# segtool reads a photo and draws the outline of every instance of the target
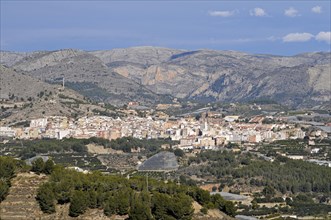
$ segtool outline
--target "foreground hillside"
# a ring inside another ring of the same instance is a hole
[[[19,173],[12,181],[12,185],[7,196],[5,200],[1,202],[0,215],[1,219],[5,220],[8,219],[33,219],[37,217],[41,217],[42,213],[39,208],[38,202],[35,199],[39,185],[46,181],[47,177],[44,175],[40,176],[35,174],[23,173]]]
[[[44,81],[53,81],[60,77],[66,77],[67,85],[85,95],[98,100],[120,105],[130,101],[138,101],[147,105],[163,102],[170,102],[173,97],[209,102],[215,101],[230,102],[243,102],[255,100],[270,100],[294,107],[314,106],[327,103],[330,99],[331,61],[331,54],[322,52],[301,54],[289,57],[266,55],[256,55],[233,51],[226,51],[204,50],[190,51],[152,47],[136,47],[132,48],[87,52],[76,50],[66,50],[43,52],[23,53],[1,52],[2,63]]]
[[[40,158],[33,161],[31,170],[35,173],[21,173],[22,170],[28,171],[29,167],[22,162],[9,157],[0,157],[0,161],[3,165],[0,169],[0,198],[1,206],[0,219],[72,219],[72,217],[79,217],[79,219],[168,219],[192,219],[195,215],[209,217],[199,212],[203,204],[207,214],[208,209],[216,209],[209,213],[212,217],[218,216],[223,219],[232,219],[219,211],[224,211],[231,215],[235,215],[235,208],[233,203],[224,200],[220,195],[212,196],[208,192],[197,187],[177,184],[171,181],[167,183],[151,179],[147,183],[144,178],[135,177],[129,178],[112,175],[104,175],[98,172],[84,174],[55,165],[50,159],[45,162]]]
[[[47,181],[47,177],[44,175],[39,175],[32,173],[19,173],[12,181],[12,185],[8,194],[5,200],[1,202],[0,215],[1,219],[5,220],[24,219],[43,219],[47,220],[56,219],[76,219],[78,218],[69,216],[70,204],[58,205],[55,206],[56,212],[52,214],[46,214],[42,212],[36,199],[38,187],[42,184]],[[200,213],[202,206],[195,202],[193,203],[194,213],[191,219],[198,219],[202,220],[207,219],[222,219],[226,220],[234,219],[216,209],[209,210],[207,216]],[[128,216],[106,216],[103,212],[103,210],[97,209],[88,209],[85,213],[79,216],[79,219],[89,220],[114,219],[124,219]]]

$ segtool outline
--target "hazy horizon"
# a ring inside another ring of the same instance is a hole
[[[109,49],[90,50],[86,50],[79,48],[62,48],[51,50],[37,50],[25,51],[5,50],[0,50],[2,52],[24,53],[42,52],[46,51],[47,52],[59,51],[64,50],[79,50],[88,52],[101,51],[106,51],[120,49],[140,48],[146,48],[151,47],[156,48],[171,49],[175,50],[192,51],[204,51],[202,50],[211,51],[232,51],[241,53],[245,53],[253,55],[265,55],[290,57],[302,54],[311,53],[331,53],[331,51],[309,51],[305,52],[305,51],[299,53],[293,54],[288,54],[282,55],[282,54],[262,53],[254,53],[245,51],[235,50],[227,49],[229,50],[214,49],[206,48],[202,48],[193,50],[178,48],[174,48],[157,46],[141,45],[142,46],[137,45],[139,46],[126,47],[120,48],[120,47]]]
[[[309,1],[305,0],[293,1],[185,1],[178,2],[170,1],[159,1],[155,2],[147,1],[95,1],[6,1],[0,1],[1,7],[1,50],[25,52],[38,51],[50,51],[68,48],[79,49],[89,51],[142,46],[148,46],[190,50],[208,49],[213,50],[231,50],[254,54],[293,55],[310,52],[330,52],[331,40],[330,2],[324,1]]]

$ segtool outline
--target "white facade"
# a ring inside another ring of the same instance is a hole
[[[30,127],[33,128],[46,128],[47,124],[47,118],[40,118],[36,119],[32,119],[30,123]]]

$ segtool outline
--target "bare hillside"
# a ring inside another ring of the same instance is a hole
[[[69,116],[76,116],[88,114],[92,109],[101,107],[92,105],[80,94],[70,89],[66,88],[63,90],[62,86],[57,84],[53,85],[46,83],[3,66],[0,66],[0,99],[5,101],[0,101],[1,112],[0,110],[1,125],[15,124],[15,123],[27,121],[34,118],[56,115]]]

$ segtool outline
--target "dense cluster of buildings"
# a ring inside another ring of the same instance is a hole
[[[266,124],[262,123],[263,116],[257,116],[246,122],[239,120],[239,116],[233,116],[219,117],[210,113],[208,117],[203,117],[198,120],[194,117],[188,117],[160,119],[149,117],[130,116],[116,119],[109,117],[103,116],[83,117],[76,120],[75,119],[61,116],[53,116],[31,120],[29,127],[18,128],[12,127],[0,127],[0,136],[21,139],[26,139],[49,138],[60,139],[72,137],[80,139],[94,137],[106,138],[110,140],[130,136],[137,138],[169,138],[180,142],[178,147],[184,149],[202,148],[209,149],[213,149],[230,143],[240,143],[244,142],[249,143],[269,142],[277,140],[304,138],[306,134],[300,127],[290,123],[286,123],[279,118],[277,123]],[[322,138],[327,137],[328,133],[321,130],[319,134]]]

